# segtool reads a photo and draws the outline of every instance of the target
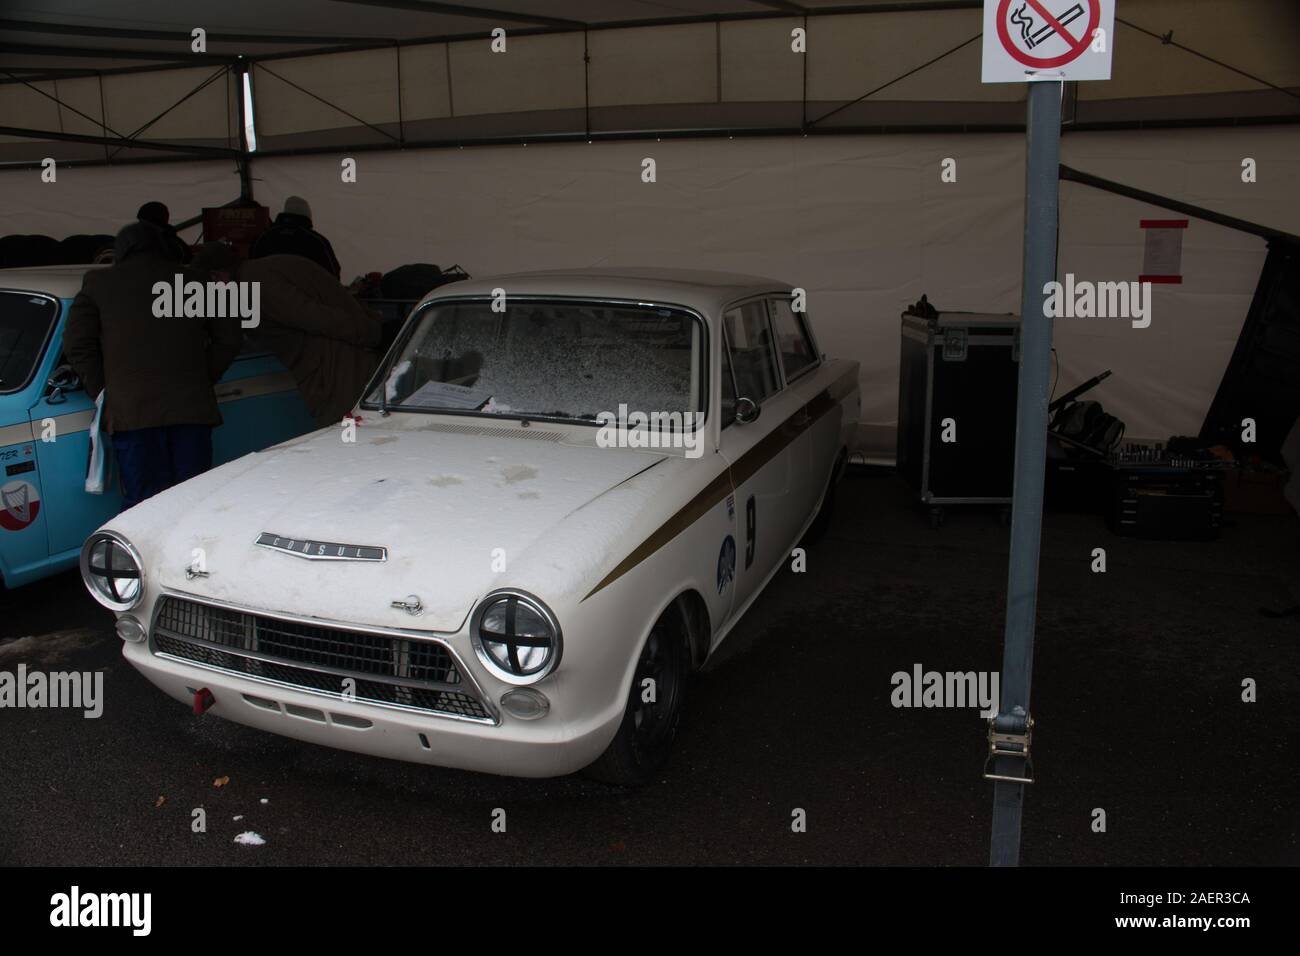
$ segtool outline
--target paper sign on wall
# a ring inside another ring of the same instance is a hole
[[[982,81],[986,83],[1024,82],[1035,79],[1068,80],[1105,80],[1110,78],[1115,8],[1115,0],[984,0]]]
[[[1140,220],[1140,226],[1145,232],[1144,264],[1138,281],[1155,283],[1178,284],[1182,282],[1181,271],[1181,256],[1183,237],[1188,226],[1188,220],[1144,220]]]

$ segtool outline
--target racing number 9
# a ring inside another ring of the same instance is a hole
[[[746,502],[746,522],[747,530],[746,534],[745,569],[749,569],[754,558],[756,534],[756,506],[755,497],[751,495]]]

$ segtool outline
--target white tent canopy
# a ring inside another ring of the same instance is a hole
[[[194,0],[167,3],[164,30],[98,6],[92,16],[78,0],[45,0],[39,10],[17,10],[25,18],[0,21],[0,160],[131,159],[167,146],[237,148],[241,72],[250,72],[259,144],[263,151],[422,143],[553,134],[583,136],[637,131],[1006,128],[1021,124],[1023,88],[979,83],[980,1],[964,0],[845,4],[816,0],[677,0],[670,5],[644,0],[512,0],[447,4],[418,0],[234,0],[216,9]],[[1300,8],[1293,0],[1125,0],[1116,23],[1114,79],[1071,88],[1066,121],[1078,128],[1123,123],[1300,118],[1300,59],[1294,51]],[[205,53],[193,53],[190,31],[207,30]],[[76,138],[132,139],[124,150]],[[490,38],[493,29],[505,30],[505,52],[494,52]],[[793,32],[805,30],[805,53],[794,52]]]
[[[349,277],[410,262],[459,263],[476,275],[599,264],[654,264],[765,273],[806,289],[823,348],[862,362],[865,450],[889,450],[897,411],[898,313],[924,293],[940,308],[1009,313],[1018,308],[1023,196],[1023,89],[979,84],[978,2],[844,4],[621,0],[500,0],[516,17],[477,3],[441,4],[418,0],[200,4],[177,0],[156,13],[149,37],[101,5],[92,19],[74,0],[49,0],[18,29],[0,20],[0,158],[8,158],[0,233],[113,233],[147,199],[166,201],[177,221],[240,196],[239,160],[246,165],[254,198],[277,210],[289,194],[306,196]],[[1114,79],[1068,87],[1062,161],[1081,170],[1289,233],[1300,232],[1300,60],[1294,53],[1300,7],[1291,0],[1125,0],[1116,30]],[[1112,320],[1061,320],[1055,328],[1061,391],[1108,367],[1116,374],[1095,394],[1141,438],[1197,432],[1242,326],[1266,248],[1261,238],[1193,218],[1183,240],[1183,284],[1157,287],[1150,329]],[[1169,217],[1164,209],[1073,183],[1062,183],[1059,271],[1094,280],[1136,280],[1143,267],[1143,219]],[[245,71],[251,82],[258,151],[240,158],[241,88]],[[46,156],[61,161],[57,184],[41,184],[33,164]],[[207,54],[190,54],[189,24],[208,29]],[[507,53],[493,53],[488,38],[495,25],[507,29]],[[791,52],[791,30],[807,30],[807,54]],[[41,34],[39,21],[69,25],[86,32]],[[357,160],[356,183],[339,176],[343,157]],[[956,160],[956,182],[940,180],[944,159]],[[640,178],[645,158],[656,160],[656,183]],[[1257,180],[1242,182],[1244,158],[1256,160]],[[63,53],[33,52],[51,43],[67,45]]]

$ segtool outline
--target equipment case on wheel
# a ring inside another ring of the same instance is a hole
[[[952,504],[1009,504],[1012,496],[1019,361],[1019,316],[962,312],[937,312],[923,300],[902,314],[897,445],[897,469],[931,511],[933,523],[941,523],[943,506]],[[956,441],[944,442],[945,419],[951,419]]]

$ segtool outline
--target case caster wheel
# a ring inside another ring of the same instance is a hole
[[[944,523],[944,509],[941,507],[932,507],[929,511],[930,526],[935,529],[942,527]]]

